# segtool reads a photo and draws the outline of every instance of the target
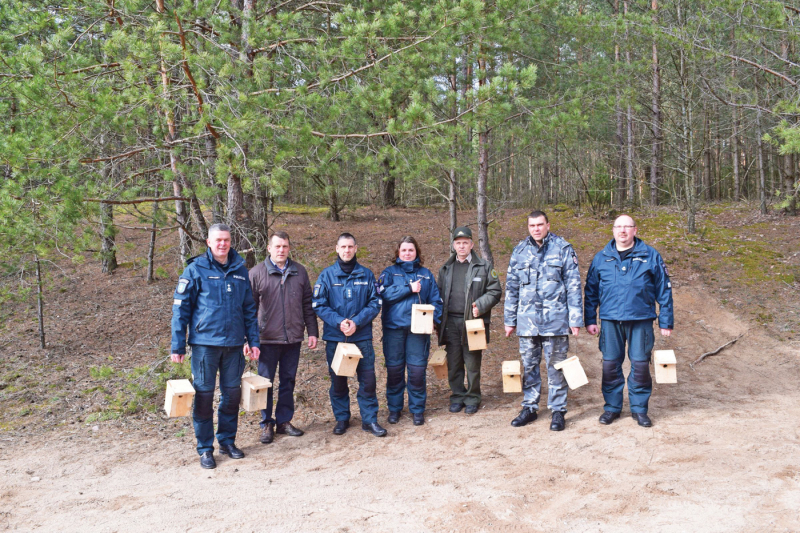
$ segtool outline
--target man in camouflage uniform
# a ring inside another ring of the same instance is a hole
[[[567,384],[562,372],[555,369],[553,365],[566,359],[569,345],[568,334],[577,335],[583,324],[582,292],[577,257],[571,245],[562,238],[549,232],[550,225],[546,213],[537,210],[529,214],[527,220],[530,236],[518,244],[511,255],[507,276],[504,312],[505,333],[507,337],[517,330],[523,367],[523,395],[522,409],[511,424],[517,428],[536,420],[541,389],[540,362],[544,351],[548,373],[548,408],[552,411],[551,430],[560,432],[565,426],[564,416],[567,402]]]

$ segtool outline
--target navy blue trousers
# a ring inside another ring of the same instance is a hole
[[[652,381],[649,364],[654,344],[653,320],[622,321],[602,320],[599,344],[603,357],[602,390],[605,402],[604,410],[617,413],[622,411],[625,378],[622,367],[625,356],[625,348],[627,344],[629,358],[631,362],[631,370],[627,380],[630,409],[632,413],[647,413],[649,399],[652,392]]]
[[[377,423],[378,403],[376,392],[375,356],[371,339],[362,341],[354,342],[361,352],[363,357],[359,361],[356,371],[359,384],[357,395],[357,401],[359,406],[362,422],[367,423]],[[326,355],[331,382],[329,393],[334,416],[337,421],[350,420],[351,416],[348,378],[343,376],[337,376],[330,367],[333,360],[338,342],[326,341]]]
[[[260,424],[262,428],[269,424],[290,422],[294,414],[294,400],[293,396],[302,342],[287,344],[262,344],[258,365],[258,374],[271,380],[274,386],[268,390],[266,409],[261,411],[262,417]],[[275,415],[273,419],[273,394],[276,371],[279,377],[278,400],[275,409]]]
[[[234,444],[237,431],[240,399],[241,395],[241,378],[245,365],[242,346],[232,347],[219,347],[199,345],[192,345],[191,368],[193,376],[193,385],[196,390],[193,413],[193,422],[197,443],[198,455],[214,449],[213,401],[217,375],[219,371],[221,399],[218,408],[218,421],[216,437],[220,445]]]
[[[424,413],[426,404],[427,393],[426,388],[426,372],[430,346],[430,334],[414,334],[408,329],[393,329],[383,328],[383,348],[387,370],[387,383],[386,390],[388,409],[392,412],[401,412],[404,404],[404,393],[407,387],[408,395],[408,404],[410,413]],[[409,377],[406,383],[406,371]]]

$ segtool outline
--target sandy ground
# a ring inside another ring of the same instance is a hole
[[[705,290],[686,287],[676,290],[676,334],[671,340],[657,340],[656,348],[675,348],[679,365],[677,385],[656,385],[649,410],[655,425],[651,429],[639,428],[624,409],[622,418],[609,427],[597,423],[603,404],[600,389],[600,356],[595,340],[582,333],[576,347],[591,383],[571,393],[565,432],[549,432],[549,412],[524,429],[509,426],[522,395],[501,393],[499,363],[488,354],[484,363],[484,404],[477,415],[449,414],[444,386],[431,375],[427,424],[416,428],[406,416],[380,440],[360,430],[356,406],[351,430],[343,437],[331,435],[332,417],[305,425],[306,437],[279,437],[271,446],[260,445],[254,416],[243,419],[237,443],[248,455],[238,462],[219,456],[216,471],[200,469],[191,432],[181,438],[163,438],[153,431],[130,435],[118,426],[78,427],[51,432],[44,440],[3,438],[0,448],[0,529],[19,531],[571,531],[800,531],[800,397],[797,346],[778,343],[746,325],[721,307]],[[742,333],[746,335],[735,345],[691,369],[689,362]],[[494,343],[511,343],[499,335],[500,321],[493,321]]]

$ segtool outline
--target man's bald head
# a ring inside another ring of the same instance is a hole
[[[618,251],[626,250],[634,246],[637,229],[634,220],[629,215],[621,215],[615,220],[613,228],[613,233],[616,243],[616,247]]]

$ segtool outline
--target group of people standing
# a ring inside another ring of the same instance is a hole
[[[423,264],[422,250],[413,236],[403,237],[396,245],[393,262],[378,277],[358,262],[356,237],[343,232],[336,241],[336,262],[322,271],[312,287],[306,268],[290,258],[291,242],[287,233],[278,230],[269,239],[267,259],[248,272],[241,257],[231,247],[230,228],[221,223],[210,227],[206,253],[192,259],[182,274],[174,295],[172,327],[172,361],[183,362],[187,343],[192,346],[191,366],[196,391],[193,418],[201,467],[214,468],[213,400],[216,376],[219,372],[220,398],[216,436],[221,453],[237,460],[245,455],[235,444],[241,379],[247,357],[258,361],[258,374],[273,380],[279,377],[278,398],[273,417],[273,393],[269,391],[266,409],[262,410],[260,442],[270,444],[277,433],[300,437],[304,431],[293,426],[295,377],[306,330],[310,350],[318,345],[317,316],[322,320],[335,434],[345,435],[351,420],[348,378],[336,374],[331,367],[339,342],[355,343],[362,355],[356,369],[362,429],[379,438],[388,433],[379,423],[372,321],[381,313],[389,425],[400,422],[406,397],[413,425],[424,425],[427,394],[426,373],[432,336],[411,331],[412,305],[433,305],[436,340],[446,349],[451,413],[476,414],[480,405],[481,352],[468,349],[465,321],[483,319],[488,342],[491,309],[501,301],[502,289],[497,270],[473,251],[472,231],[466,227],[457,228],[452,235],[452,253],[435,277]],[[584,299],[575,251],[569,243],[551,232],[547,214],[536,210],[527,216],[529,236],[514,248],[507,273],[504,321],[506,337],[517,332],[523,366],[523,408],[511,424],[521,427],[537,419],[541,387],[540,362],[543,353],[547,364],[552,431],[564,430],[568,388],[562,372],[553,366],[567,357],[570,333],[576,336],[585,323],[588,334],[597,335],[597,307],[601,313],[600,348],[603,354],[602,390],[606,403],[599,422],[610,425],[622,411],[624,380],[622,369],[626,344],[632,367],[628,380],[630,411],[640,426],[649,427],[648,402],[652,387],[649,364],[654,341],[652,322],[657,316],[662,335],[669,335],[673,327],[671,284],[661,255],[636,237],[636,225],[629,216],[618,217],[613,226],[614,239],[595,257],[587,275]]]

